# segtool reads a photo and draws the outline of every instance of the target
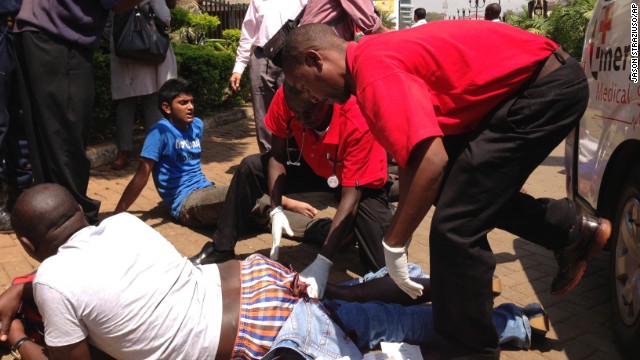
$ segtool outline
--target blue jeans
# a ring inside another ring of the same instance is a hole
[[[352,304],[342,301],[336,306],[328,303],[338,301],[325,301],[324,305],[331,311],[334,318],[348,334],[355,333],[355,326],[365,328],[366,319],[354,319],[354,316],[349,316],[350,311],[359,316],[362,312],[368,314],[369,319],[379,320],[385,317],[389,319],[381,324],[398,325],[397,319],[401,318],[399,330],[394,330],[388,325],[389,329],[385,329],[385,335],[374,329],[368,333],[360,335],[361,340],[355,341],[361,349],[366,348],[364,341],[370,338],[368,348],[374,347],[381,341],[401,341],[415,344],[428,345],[439,345],[441,340],[433,328],[433,318],[431,306],[418,306],[425,309],[412,309],[415,307],[409,307],[387,304],[369,306],[370,303],[362,304]],[[512,303],[505,303],[495,308],[493,312],[493,322],[498,332],[500,344],[506,344],[521,349],[528,349],[531,344],[531,327],[528,319],[523,313],[521,308]],[[382,277],[388,274],[387,268],[383,267],[375,273],[367,273],[361,278],[355,278],[342,283],[340,285],[354,285]],[[408,263],[409,276],[413,278],[429,278],[418,264]],[[416,340],[410,341],[408,337],[403,340],[396,340],[408,335]],[[337,311],[332,308],[338,309],[342,308],[346,310]],[[423,325],[425,329],[416,329]],[[361,310],[358,305],[366,308]],[[383,339],[381,335],[389,337]],[[356,324],[359,320],[362,324]]]
[[[327,312],[318,301],[301,299],[294,307],[289,317],[280,330],[270,350],[262,359],[269,360],[277,354],[276,349],[286,348],[296,351],[306,359],[311,360],[319,358],[326,359],[338,359],[346,356],[350,359],[362,359],[362,354],[340,327],[330,318]]]
[[[441,339],[435,331],[433,324],[433,315],[431,306],[427,305],[406,306],[378,302],[354,303],[337,300],[326,300],[322,303],[330,313],[331,317],[354,342],[360,350],[373,349],[382,342],[404,342],[417,345],[438,347],[441,343]],[[493,320],[499,335],[500,344],[508,344],[518,348],[529,348],[531,341],[531,328],[527,317],[522,313],[522,309],[514,304],[509,303],[501,305],[494,309]]]
[[[406,306],[378,302],[354,303],[337,300],[325,300],[321,305],[315,301],[300,300],[295,306],[290,316],[284,324],[274,342],[270,351],[263,359],[268,360],[274,355],[276,349],[285,347],[296,351],[309,360],[319,358],[337,359],[347,356],[351,359],[361,359],[362,355],[359,350],[371,350],[383,341],[392,342],[404,342],[417,345],[439,347],[442,340],[434,330],[432,307],[427,305]],[[526,348],[530,347],[531,329],[527,317],[522,314],[522,309],[513,304],[502,304],[494,310],[493,319],[499,334],[501,344],[509,344],[519,348]]]

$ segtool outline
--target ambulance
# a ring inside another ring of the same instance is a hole
[[[625,355],[632,359],[640,359],[640,92],[638,75],[638,12],[640,0],[597,0],[593,14],[588,26],[581,60],[590,88],[589,105],[577,128],[566,138],[565,151],[566,185],[569,198],[575,200],[581,211],[610,219],[613,224],[613,232],[608,244],[610,259],[610,289],[612,312],[612,324],[617,339]]]

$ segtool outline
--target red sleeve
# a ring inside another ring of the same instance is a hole
[[[395,159],[400,165],[404,167],[413,148],[417,143],[424,139],[444,135],[438,123],[429,95],[430,91],[424,81],[414,76],[398,71],[370,82],[360,90],[357,96],[358,102],[374,137]],[[367,79],[355,79],[357,83]],[[416,94],[425,94],[417,97]]]
[[[375,141],[370,131],[366,125],[357,106],[354,104],[353,108],[348,110],[347,116],[351,119],[345,119],[343,133],[344,147],[342,164],[343,168],[341,177],[343,186],[362,186],[372,188],[380,188],[385,184],[387,176],[387,162],[386,153],[382,146]]]
[[[265,127],[273,134],[282,138],[287,138],[287,122],[293,115],[286,104],[282,87],[280,87],[275,94],[266,114],[264,121]]]

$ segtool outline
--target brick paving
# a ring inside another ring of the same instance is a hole
[[[495,303],[512,302],[523,305],[533,302],[541,302],[550,314],[552,329],[544,340],[535,341],[531,350],[526,351],[503,349],[501,359],[569,359],[573,360],[592,359],[622,360],[614,344],[610,319],[608,253],[603,253],[591,262],[583,280],[573,292],[561,298],[550,296],[549,289],[551,279],[557,267],[552,253],[497,229],[488,235],[498,263],[496,272],[501,278],[503,291]],[[244,156],[258,152],[251,118],[246,118],[226,125],[206,129],[203,144],[203,170],[208,178],[220,183],[229,183],[236,165]],[[130,211],[161,233],[186,257],[197,252],[213,233],[212,229],[194,230],[181,226],[172,220],[156,192],[151,179]],[[122,171],[111,171],[106,164],[93,169],[88,194],[102,202],[101,219],[111,215],[122,192],[135,172],[138,161],[134,161]],[[565,191],[562,165],[564,148],[560,145],[525,184],[526,191],[535,196],[564,197]],[[19,245],[14,235],[0,235],[0,291],[7,288],[12,277],[30,272],[37,268],[38,263],[28,257]],[[284,239],[280,253],[281,261],[300,271],[315,258],[317,248]],[[330,275],[330,281],[340,281],[362,274],[364,269],[359,266],[356,248],[351,248],[338,255]],[[410,260],[419,264],[428,272],[429,266],[428,232],[431,212],[414,235],[410,250]],[[246,235],[235,247],[240,258],[256,252],[268,255],[271,244],[270,234],[253,232]],[[332,216],[335,212],[335,202],[327,197],[311,195],[302,198],[321,210],[320,216]],[[439,353],[434,349],[425,351],[424,359],[436,359]],[[3,360],[11,358],[3,355]]]

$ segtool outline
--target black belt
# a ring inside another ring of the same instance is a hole
[[[569,54],[565,52],[562,48],[558,48],[552,52],[552,53],[545,61],[538,72],[536,79],[537,80],[541,79],[563,65],[566,64],[567,60],[570,56]]]

